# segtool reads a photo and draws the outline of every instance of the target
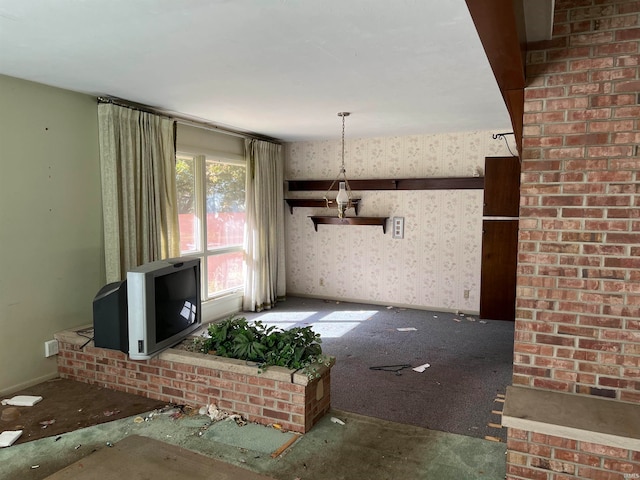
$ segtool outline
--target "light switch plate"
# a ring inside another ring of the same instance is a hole
[[[392,238],[397,239],[402,239],[404,236],[404,217],[393,217],[392,222]]]

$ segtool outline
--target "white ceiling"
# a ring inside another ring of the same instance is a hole
[[[94,95],[109,95],[241,130],[266,135],[286,141],[338,138],[342,130],[338,111],[353,112],[346,122],[347,137],[365,137],[511,128],[508,114],[464,0],[8,0],[0,0],[0,73]]]

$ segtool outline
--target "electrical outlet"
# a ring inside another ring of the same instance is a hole
[[[56,340],[45,341],[45,357],[50,357],[58,354],[59,350],[58,341]]]
[[[319,286],[324,287],[324,280],[325,279],[321,278],[319,280]]]
[[[464,292],[464,299],[469,299],[470,294],[470,290],[469,289],[465,289]]]

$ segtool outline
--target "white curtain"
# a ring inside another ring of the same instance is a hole
[[[245,253],[245,288],[243,306],[244,311],[257,311],[274,306],[278,299],[285,297],[284,228],[284,171],[282,146],[268,142],[248,138],[245,142],[245,155],[247,163]]]
[[[176,185],[175,180],[175,122],[168,118],[108,103],[100,103],[98,107],[105,252],[106,278],[108,282],[122,280],[129,269],[147,262],[179,255],[179,238]]]

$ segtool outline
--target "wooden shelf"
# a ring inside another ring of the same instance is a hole
[[[352,191],[377,190],[444,190],[467,189],[484,189],[484,177],[442,177],[440,178],[422,178],[388,179],[349,180],[349,185]],[[288,180],[288,191],[327,191],[331,185],[332,180]],[[338,189],[337,184],[334,189]]]
[[[329,216],[310,216],[310,217],[314,224],[315,231],[317,231],[318,224],[341,225],[364,225],[381,226],[383,230],[383,233],[386,233],[386,223],[389,217],[346,217],[342,218]]]
[[[327,208],[327,202],[323,199],[285,199],[290,208],[290,212],[292,215],[294,207],[322,207]],[[357,198],[351,200],[356,215],[358,215],[359,205],[361,199]],[[337,205],[334,201],[330,200],[329,203],[329,208],[336,208],[337,210]]]

